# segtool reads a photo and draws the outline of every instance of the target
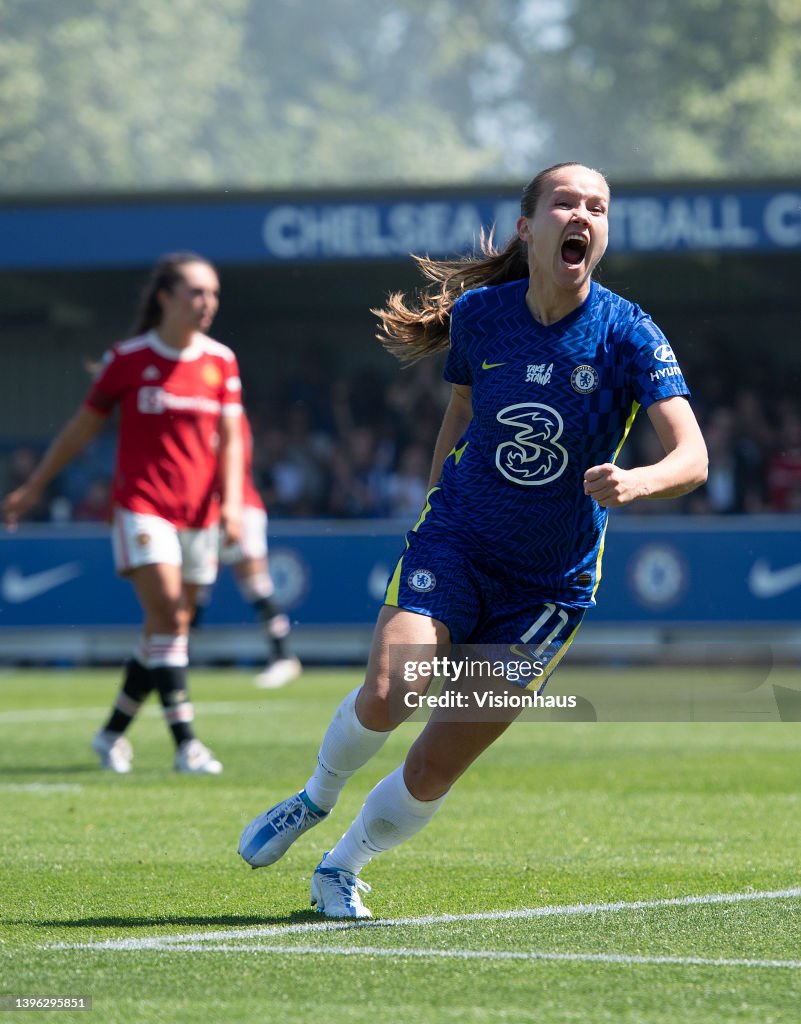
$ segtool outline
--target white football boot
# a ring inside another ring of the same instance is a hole
[[[297,838],[327,817],[327,813],[314,806],[304,793],[297,793],[254,818],[244,829],[239,841],[238,852],[243,859],[254,868],[268,866],[280,859]]]
[[[222,773],[223,767],[220,761],[216,759],[209,749],[197,738],[193,738],[182,743],[178,749],[174,766],[176,771],[186,774],[203,774],[218,775]]]
[[[281,688],[299,677],[302,670],[301,663],[296,656],[278,659],[270,664],[255,678],[254,683],[257,688],[266,689],[274,689]]]
[[[353,873],[340,868],[324,866],[326,853],[313,874],[311,881],[311,905],[319,912],[330,918],[340,919],[355,918],[372,918],[372,912],[362,903],[361,892],[369,893],[372,887]]]
[[[96,733],[91,742],[92,750],[99,755],[102,767],[119,774],[126,774],[130,772],[133,755],[132,747],[127,737],[120,733],[114,733],[101,729]]]

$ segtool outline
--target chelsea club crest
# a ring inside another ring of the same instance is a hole
[[[436,586],[436,579],[434,573],[428,570],[422,569],[418,569],[409,574],[407,578],[407,584],[411,589],[423,593],[431,592]]]
[[[596,390],[599,384],[599,376],[595,368],[587,364],[583,364],[576,367],[571,375],[570,381],[573,388],[578,394],[584,395],[589,394]]]

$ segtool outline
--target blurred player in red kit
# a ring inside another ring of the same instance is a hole
[[[195,253],[174,253],[161,258],[149,277],[129,339],[116,343],[105,355],[85,401],[53,441],[27,481],[10,493],[3,503],[4,520],[11,528],[34,506],[48,483],[99,434],[112,410],[119,408],[118,446],[112,492],[112,540],[116,571],[132,582],[145,616],[139,648],[126,665],[123,682],[109,718],[91,742],[104,767],[121,774],[130,771],[133,753],[125,732],[147,697],[156,689],[176,746],[175,769],[187,774],[220,774],[222,765],[193,733],[193,710],[187,686],[188,634],[198,590],[215,581],[220,533],[228,544],[238,541],[241,532],[243,459],[241,427],[241,387],[237,362],[232,350],[207,336],[219,305],[219,280],[214,266]]]

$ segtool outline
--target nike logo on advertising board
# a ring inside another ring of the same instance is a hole
[[[759,559],[752,565],[748,578],[748,584],[751,591],[758,598],[769,598],[777,596],[789,590],[801,585],[801,562],[781,569],[773,570],[765,559]]]
[[[505,363],[488,363],[485,359],[482,363],[482,370],[488,370],[494,368],[500,367],[506,365]]]
[[[42,571],[25,575],[15,566],[8,567],[0,580],[0,597],[10,604],[17,604],[29,601],[81,575],[82,571],[81,563],[71,562]]]

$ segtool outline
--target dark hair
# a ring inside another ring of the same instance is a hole
[[[371,310],[381,323],[376,336],[386,349],[404,363],[410,364],[424,357],[446,349],[449,344],[450,312],[455,302],[464,291],[484,286],[497,285],[529,277],[526,244],[516,235],[512,236],[501,250],[494,248],[494,229],[489,232],[481,231],[478,254],[467,255],[453,260],[435,261],[425,257],[413,256],[423,274],[430,282],[409,302],[403,292],[389,294],[385,307]],[[529,219],[534,213],[549,176],[562,168],[581,165],[573,160],[553,165],[539,172],[523,189],[520,203],[521,215]]]
[[[180,251],[167,254],[161,257],[153,269],[141,293],[133,323],[129,331],[129,337],[135,337],[145,333],[158,325],[162,318],[162,309],[157,297],[159,291],[164,290],[172,292],[176,284],[184,279],[183,269],[186,265],[196,263],[204,264],[217,271],[209,260],[192,251]]]

